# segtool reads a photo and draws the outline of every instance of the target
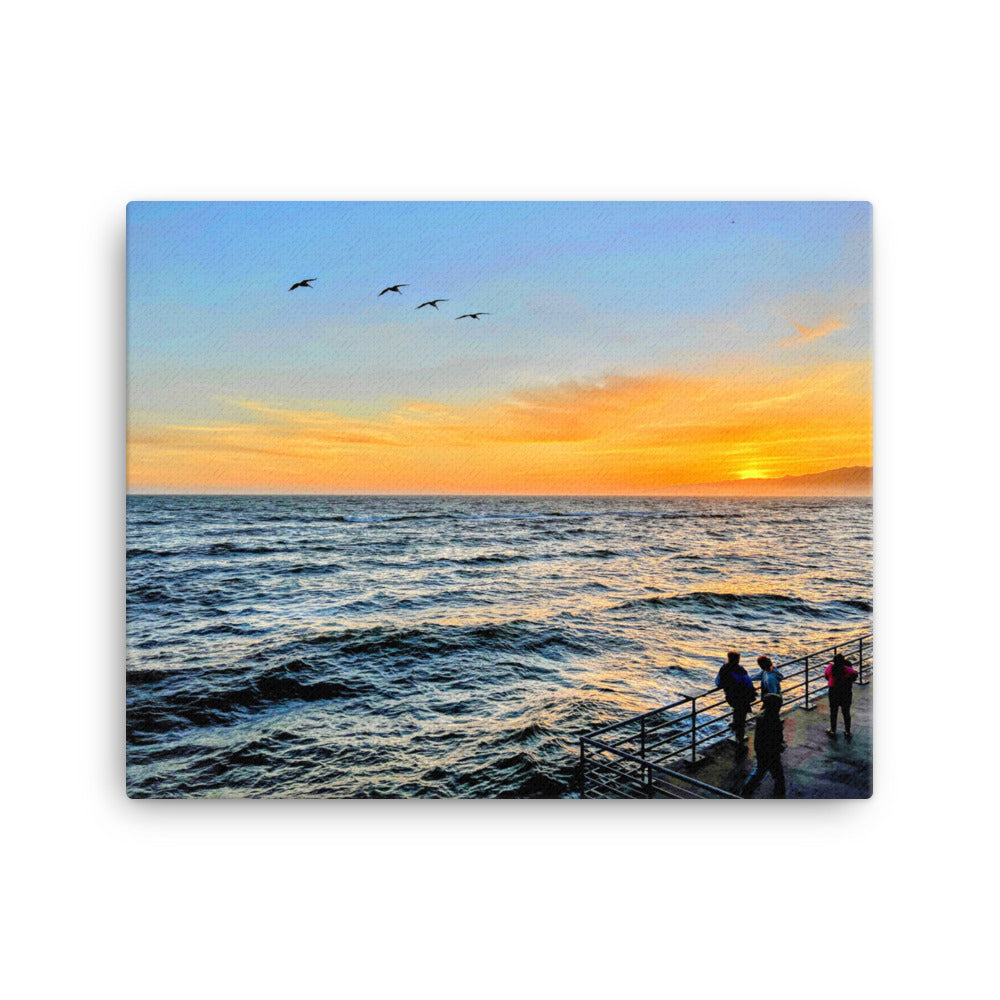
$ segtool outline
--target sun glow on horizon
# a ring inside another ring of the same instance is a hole
[[[667,487],[724,480],[781,477],[871,463],[869,363],[849,363],[762,372],[737,368],[706,376],[662,372],[639,376],[612,376],[592,382],[572,382],[451,406],[426,400],[408,400],[365,419],[331,410],[296,408],[247,400],[232,403],[234,420],[193,424],[135,424],[129,428],[128,484],[137,490],[206,489],[238,492],[263,491],[462,493],[652,493]]]

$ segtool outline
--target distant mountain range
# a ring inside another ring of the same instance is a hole
[[[844,496],[872,496],[872,466],[855,466],[836,469],[814,474],[765,479],[744,479],[707,483],[672,486],[664,492],[674,495],[723,495]]]

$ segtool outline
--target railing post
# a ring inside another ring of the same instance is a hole
[[[805,698],[803,706],[803,710],[808,711],[814,710],[817,706],[810,702],[809,693],[809,657],[807,654],[804,658],[805,666]]]
[[[580,741],[580,757],[581,779],[581,799],[586,798],[586,781],[585,758],[585,744],[583,738]]]
[[[858,674],[859,674],[858,681],[859,685],[863,685],[866,683],[864,679],[864,638],[863,636],[858,639],[859,646],[858,663],[859,663]]]
[[[696,764],[696,729],[697,711],[696,707],[697,695],[691,699],[691,764]]]
[[[640,757],[645,763],[646,733],[646,718],[644,715],[640,721]],[[647,786],[651,776],[644,763],[640,768],[640,787]],[[651,797],[648,792],[646,797]]]

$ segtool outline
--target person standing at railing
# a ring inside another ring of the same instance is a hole
[[[727,660],[718,673],[715,683],[724,690],[726,701],[732,707],[734,736],[740,750],[744,749],[743,745],[746,741],[745,732],[746,717],[752,703],[757,698],[753,682],[745,669],[740,664],[740,652],[730,651],[727,655]]]
[[[833,662],[826,667],[825,676],[827,680],[830,710],[830,728],[826,731],[830,737],[836,738],[838,709],[842,712],[846,739],[852,739],[850,710],[852,702],[853,685],[858,675],[844,655],[837,652],[834,657]]]
[[[760,696],[762,700],[769,694],[774,694],[781,697],[781,682],[784,676],[774,669],[771,659],[766,656],[759,656],[757,662],[761,669],[761,674],[757,677],[760,687]]]
[[[755,767],[741,790],[741,797],[749,798],[761,783],[765,774],[770,773],[774,779],[774,797],[783,799],[786,795],[786,786],[781,755],[785,747],[783,732],[783,721],[780,717],[781,699],[779,694],[769,693],[763,699],[763,711],[756,724],[754,735]]]

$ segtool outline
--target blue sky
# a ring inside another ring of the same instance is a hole
[[[870,357],[870,206],[866,203],[447,202],[425,203],[170,203],[132,202],[128,209],[128,314],[129,402],[132,419],[146,423],[223,419],[235,398],[366,414],[403,398],[451,403],[563,382],[665,371],[698,371],[736,362],[792,364],[808,351],[813,360],[831,362]],[[839,316],[840,328],[800,347],[776,351],[775,345],[796,333],[795,323],[813,326]],[[430,298],[447,298],[439,313],[413,307]],[[404,295],[376,296],[381,287],[405,281]],[[315,276],[314,288],[287,291],[293,281]],[[478,322],[453,318],[478,309],[491,313]]]

